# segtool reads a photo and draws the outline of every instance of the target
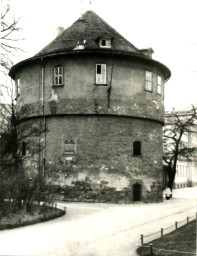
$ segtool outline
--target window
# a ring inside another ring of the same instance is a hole
[[[62,85],[63,85],[63,66],[56,66],[58,67],[54,67],[54,84],[55,86]]]
[[[152,72],[146,71],[145,74],[145,90],[150,91],[154,90],[153,89],[152,86]]]
[[[85,49],[86,40],[82,40],[84,41],[78,41],[74,49],[72,50],[81,50]]]
[[[22,142],[22,156],[25,156],[26,154],[26,142]]]
[[[16,97],[20,95],[20,80],[21,79],[17,78],[15,83]]]
[[[76,146],[75,142],[71,139],[64,139],[64,151],[65,153],[74,154],[76,153]]]
[[[111,48],[111,40],[109,39],[100,39],[99,44],[101,48]]]
[[[136,141],[134,142],[133,143],[133,155],[136,156],[141,155],[141,143],[142,142]]]
[[[96,64],[96,84],[106,84],[106,64]]]
[[[157,93],[161,95],[161,76],[157,76]]]

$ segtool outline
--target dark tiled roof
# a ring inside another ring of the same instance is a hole
[[[123,37],[114,29],[110,26],[95,13],[92,11],[87,11],[84,15],[75,22],[68,28],[58,35],[55,39],[39,52],[34,56],[40,56],[47,55],[53,53],[68,51],[73,51],[78,42],[83,42],[83,40],[86,40],[85,45],[85,50],[96,50],[100,49],[99,42],[98,38],[110,38],[112,41],[112,46],[111,50],[115,51],[128,52],[136,54],[143,56],[143,54],[133,45]]]
[[[84,15],[75,22],[68,28],[61,33],[50,43],[33,57],[22,61],[14,65],[10,70],[9,74],[14,80],[17,71],[25,65],[38,61],[40,61],[46,58],[58,55],[75,54],[91,54],[92,52],[99,53],[104,53],[109,54],[113,52],[113,54],[128,56],[136,59],[139,61],[159,67],[164,74],[164,79],[167,80],[170,78],[171,74],[170,70],[166,66],[161,63],[157,61],[152,59],[152,55],[153,51],[151,48],[145,49],[140,50],[133,45],[110,26],[95,13],[92,11],[87,11]],[[112,48],[101,48],[99,44],[99,39],[111,39],[112,44]],[[85,41],[84,49],[80,49],[76,47],[78,43],[83,46],[84,39]]]

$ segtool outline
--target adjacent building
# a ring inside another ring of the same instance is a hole
[[[197,152],[193,152],[193,153],[188,156],[190,157],[186,157],[180,156],[178,161],[177,163],[177,167],[175,179],[174,184],[174,188],[181,188],[197,186]],[[197,148],[197,125],[196,127],[192,127],[191,131],[193,131],[194,132],[189,132],[189,128],[187,133],[184,133],[181,140],[180,147],[185,148]],[[189,116],[194,112],[190,109],[178,110],[166,111],[166,125],[168,125],[168,120],[176,113],[180,118],[184,118],[184,116]]]

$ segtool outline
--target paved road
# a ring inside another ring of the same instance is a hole
[[[67,207],[67,215],[54,220],[30,226],[19,228],[12,230],[0,231],[0,255],[29,255],[86,256],[134,256],[136,248],[140,242],[140,234],[147,234],[158,231],[162,228],[168,227],[176,221],[182,221],[188,216],[195,216],[197,209],[197,188],[188,188],[175,191],[173,199],[159,203],[150,204],[138,203],[130,205],[100,204],[72,203],[60,204]]]

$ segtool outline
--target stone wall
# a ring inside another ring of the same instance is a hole
[[[46,171],[47,183],[56,188],[61,199],[68,200],[106,202],[133,202],[133,185],[138,182],[142,188],[142,193],[141,200],[149,202],[162,200],[162,124],[147,120],[143,120],[125,117],[113,116],[82,116],[70,115],[72,116],[53,117],[47,118],[46,123],[47,127],[46,140]],[[68,138],[75,142],[76,153],[65,152],[64,140]],[[141,156],[133,156],[133,141],[141,141]],[[37,120],[33,120],[34,126]],[[27,121],[32,123],[32,120]]]

